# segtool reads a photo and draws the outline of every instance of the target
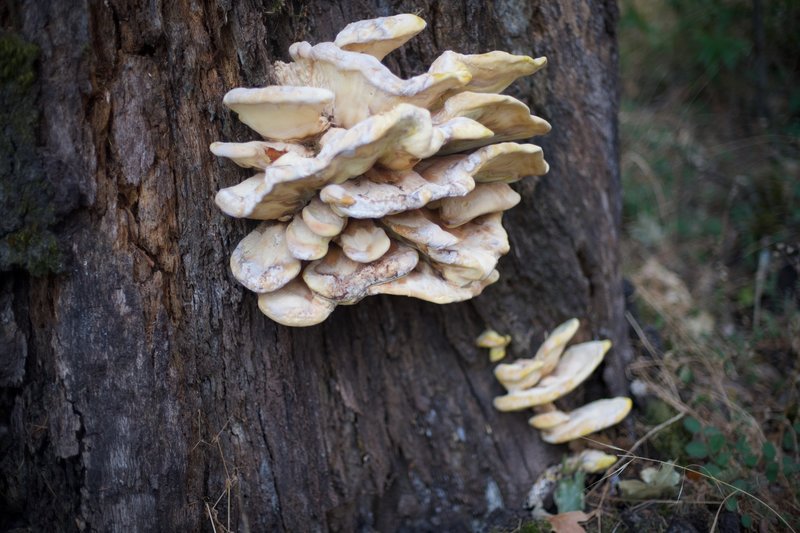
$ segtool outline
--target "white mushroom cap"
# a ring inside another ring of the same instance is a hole
[[[373,221],[368,219],[364,220],[351,219],[343,232],[339,235],[338,242],[344,253],[349,259],[361,263],[369,263],[376,260],[385,254],[389,249],[391,242],[384,230],[375,225]]]
[[[456,246],[459,242],[458,237],[442,229],[436,222],[436,218],[433,212],[423,209],[413,210],[385,217],[382,221],[393,233],[414,245],[426,254],[432,249],[439,249]]]
[[[320,198],[338,212],[353,218],[380,218],[386,215],[422,207],[430,201],[433,195],[431,184],[412,170],[392,171],[387,169],[373,168],[363,175],[340,184],[327,185],[320,192]]]
[[[302,217],[304,221],[313,232],[321,236],[328,237],[333,237],[339,234],[343,229],[347,219],[340,216],[331,209],[331,207],[315,196],[307,206],[302,211]]]
[[[474,186],[474,181],[470,178],[459,181],[454,173],[443,177],[437,181],[425,179],[413,170],[395,171],[379,168],[372,168],[363,175],[340,184],[331,184],[321,189],[320,196],[323,201],[330,204],[338,212],[354,218],[381,218],[387,215],[419,209],[432,201],[449,196],[461,196],[467,194]]]
[[[542,430],[552,428],[569,420],[570,416],[562,411],[558,410],[554,410],[548,412],[540,413],[530,418],[528,422],[534,428]]]
[[[543,374],[541,370],[541,365],[539,361],[525,360],[519,360],[507,366],[517,366],[523,370],[520,373],[521,377],[517,379],[505,379],[498,377],[498,380],[504,388],[510,392],[528,389],[536,385],[541,379]],[[498,372],[496,372],[496,378]]]
[[[490,352],[489,354],[491,362],[496,362],[504,358],[506,354],[505,348],[509,345],[512,339],[511,335],[502,335],[491,329],[486,329],[475,341],[476,346],[484,348],[489,348]]]
[[[342,49],[371,55],[379,60],[383,59],[387,54],[400,47],[426,27],[426,22],[421,18],[411,14],[401,14],[392,16],[360,21],[348,24],[336,37],[334,44]]]
[[[495,268],[499,257],[507,253],[510,249],[507,234],[502,225],[502,212],[497,212],[481,216],[457,228],[449,229],[449,233],[457,237],[460,242],[454,246],[438,249],[432,248],[428,250],[429,257],[435,262],[434,266],[443,273],[445,279],[462,286],[471,282],[485,279]]]
[[[308,261],[318,259],[324,257],[328,250],[328,245],[331,238],[321,236],[311,230],[302,217],[296,215],[289,224],[286,230],[286,241],[288,249],[295,258]]]
[[[309,149],[302,145],[290,143],[262,141],[253,141],[244,143],[233,143],[215,142],[210,145],[210,150],[215,156],[229,158],[240,167],[264,169],[277,159],[287,153],[291,152],[303,157],[310,157],[314,155]]]
[[[285,240],[286,223],[262,223],[241,241],[233,252],[231,257],[230,264],[233,275],[240,283],[253,292],[262,293],[274,291],[285,285],[299,274],[301,267],[300,262],[289,253]]]
[[[273,292],[261,294],[258,299],[259,308],[264,314],[276,322],[286,326],[299,327],[311,326],[322,322],[335,310],[336,304],[312,292],[300,278],[296,278],[283,287]]]
[[[266,138],[283,140],[288,139],[300,139],[315,135],[323,131],[328,125],[328,121],[322,115],[324,109],[333,103],[334,94],[329,90],[310,87],[270,86],[256,89],[239,88],[229,91],[223,99],[223,103],[237,113],[241,121]]]
[[[600,363],[611,345],[611,341],[593,341],[574,345],[568,348],[559,362],[553,373],[544,377],[535,387],[525,390],[515,391],[494,399],[494,407],[501,411],[510,411],[524,409],[551,402],[565,395],[573,390],[589,376]]]
[[[459,143],[465,144],[468,143],[477,146],[481,146],[489,142],[480,142],[494,137],[494,132],[476,121],[465,117],[456,117],[440,124],[436,126],[443,134],[445,139],[443,149],[449,152],[446,147],[455,146]]]
[[[530,386],[535,385],[541,377],[541,371],[542,363],[531,359],[520,359],[511,363],[498,364],[494,371],[495,376],[507,389],[509,384],[519,383],[526,379],[532,374],[536,373],[537,377]],[[517,386],[516,388],[528,388],[523,386]]]
[[[437,152],[443,141],[443,135],[433,127],[428,111],[411,105],[401,104],[388,112],[370,117],[353,127],[331,135],[317,156],[312,158],[304,158],[289,152],[266,168],[263,174],[263,182],[257,186],[241,184],[221,190],[217,195],[217,204],[230,216],[266,219],[277,219],[292,214],[308,201],[318,189],[329,183],[340,183],[366,172],[377,162],[389,167],[402,166],[412,166],[418,159],[428,157]]]
[[[470,180],[477,182],[492,182],[501,181],[507,183],[515,182],[527,175],[542,175],[546,173],[549,167],[543,158],[541,147],[529,144],[522,145],[515,143],[501,143],[483,147],[470,154],[462,154],[431,158],[418,165],[415,170],[428,180],[435,181],[444,181],[448,182]]]
[[[482,348],[488,348],[505,347],[509,345],[512,339],[510,335],[502,335],[491,329],[486,329],[475,341],[475,346]]]
[[[434,61],[429,69],[429,73],[442,73],[460,70],[467,70],[470,75],[469,81],[456,92],[469,91],[483,93],[500,93],[519,77],[531,75],[546,65],[547,61],[545,57],[536,58],[514,55],[501,51],[495,51],[483,54],[465,55],[451,51],[447,51]]]
[[[542,149],[536,145],[528,144],[520,144],[507,142],[490,145],[480,148],[468,157],[472,158],[480,153],[480,168],[472,175],[476,182],[492,182],[499,181],[510,183],[530,175],[536,176],[546,174],[550,168],[543,158]]]
[[[566,345],[578,329],[579,323],[578,319],[570,319],[559,326],[549,334],[537,351],[533,359],[520,359],[511,364],[500,364],[495,369],[495,376],[507,390],[512,391],[530,388],[538,383],[542,376],[551,373],[557,364]]]
[[[604,429],[616,424],[626,417],[632,406],[631,398],[624,397],[616,397],[618,398],[597,400],[581,407],[569,413],[569,420],[550,429],[542,432],[542,438],[546,443],[557,444],[567,442]]]
[[[425,262],[420,262],[414,270],[407,275],[392,281],[370,287],[368,292],[370,295],[385,294],[412,297],[438,304],[445,304],[467,300],[480,294],[485,287],[499,280],[499,274],[496,270],[484,280],[474,282],[462,287],[457,286],[444,280],[438,272]]]
[[[459,226],[479,216],[489,213],[508,210],[519,203],[521,196],[512,189],[506,183],[496,182],[485,184],[478,184],[474,190],[465,196],[444,198],[440,203],[439,214],[446,227],[454,227]]]
[[[248,216],[255,218],[254,214],[259,206],[260,200],[268,191],[268,187],[265,182],[263,173],[259,173],[234,186],[224,188],[218,191],[215,197],[215,204],[226,214],[233,217],[240,218]]]
[[[501,51],[475,55],[464,55],[449,51],[441,55],[431,66],[427,73],[405,80],[397,78],[374,56],[343,50],[332,43],[322,43],[312,46],[304,41],[291,45],[289,52],[295,62],[291,64],[275,63],[275,76],[282,83],[288,85],[307,85],[327,88],[335,93],[334,122],[344,127],[351,127],[371,114],[384,111],[404,102],[428,109],[436,108],[449,96],[463,91],[486,92],[500,92],[519,77],[531,74],[546,64],[546,58],[533,59],[527,56],[515,56]]]
[[[464,117],[476,121],[493,132],[492,136],[481,139],[471,140],[466,139],[449,141],[441,150],[441,154],[453,153],[471,149],[493,143],[529,138],[536,135],[542,135],[550,131],[551,127],[547,121],[530,114],[529,108],[523,103],[508,95],[467,92],[463,92],[446,99],[443,108],[434,115],[434,124],[444,124],[458,117]]]
[[[339,247],[332,246],[325,258],[310,263],[303,272],[303,279],[311,290],[339,304],[350,304],[355,303],[368,294],[367,290],[373,285],[385,283],[406,275],[418,264],[418,255],[415,249],[393,243],[389,251],[377,261],[365,264],[356,262],[346,257]]]
[[[402,103],[412,104],[420,108],[429,109],[437,106],[445,94],[450,90],[464,87],[472,77],[466,65],[454,65],[446,71],[429,72],[406,80],[397,77],[377,59],[371,55],[343,50],[332,43],[321,43],[313,46],[306,42],[292,44],[288,52],[295,62],[291,64],[275,64],[275,76],[281,82],[289,85],[298,84],[329,88],[335,95],[333,123],[348,129],[373,114],[387,111]]]
[[[582,451],[576,456],[571,457],[567,459],[566,464],[567,468],[578,468],[583,471],[589,473],[597,473],[604,472],[618,460],[616,456],[605,453],[599,450],[587,449]]]
[[[534,360],[543,362],[541,372],[544,375],[551,373],[556,366],[567,344],[578,330],[580,323],[578,319],[573,318],[563,323],[553,330],[546,338],[535,354]]]
[[[445,279],[459,286],[468,286],[471,282],[483,280],[492,273],[500,256],[508,252],[509,247],[506,233],[501,224],[502,213],[495,213],[477,218],[468,224],[446,231],[437,224],[437,217],[429,210],[422,209],[384,217],[383,222],[394,234],[411,243],[432,259],[434,267],[442,273]]]

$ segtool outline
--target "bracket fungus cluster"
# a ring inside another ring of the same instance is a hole
[[[210,151],[256,173],[253,177],[219,191],[214,201],[225,214],[263,221],[235,248],[230,261],[233,274],[242,285],[259,294],[259,309],[275,321],[288,326],[307,326],[323,322],[338,304],[353,304],[368,295],[387,294],[408,296],[443,304],[472,298],[498,279],[497,260],[510,249],[501,214],[521,201],[509,183],[548,172],[540,146],[510,142],[549,132],[550,124],[532,115],[524,103],[500,93],[519,77],[535,73],[547,61],[498,51],[470,56],[446,51],[424,73],[406,80],[396,77],[380,60],[421,31],[426,22],[411,14],[355,22],[343,29],[331,44],[294,43],[289,50],[293,62],[273,65],[279,86],[232,89],[222,101],[264,139],[241,143],[212,143]]]
[[[532,408],[536,414],[529,419],[529,424],[540,431],[544,441],[553,444],[564,443],[604,429],[621,421],[630,412],[632,401],[626,397],[596,400],[570,412],[561,411],[552,403],[573,390],[591,375],[601,362],[611,346],[611,341],[592,341],[566,346],[579,328],[578,319],[570,319],[551,332],[539,348],[533,358],[498,364],[494,370],[495,376],[508,393],[494,399],[494,407],[501,411],[514,411]],[[487,347],[487,339],[495,339],[485,333],[475,342],[480,346]]]

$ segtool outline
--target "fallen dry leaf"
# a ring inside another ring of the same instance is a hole
[[[547,517],[554,533],[585,533],[585,529],[578,524],[581,522],[585,522],[591,518],[592,516],[581,511],[571,511],[569,512],[563,513]]]

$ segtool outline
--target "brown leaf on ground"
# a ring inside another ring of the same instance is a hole
[[[547,519],[551,526],[554,533],[585,533],[585,529],[578,524],[581,522],[585,522],[591,518],[592,516],[581,511],[572,511],[547,517]]]

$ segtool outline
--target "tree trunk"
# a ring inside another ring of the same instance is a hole
[[[436,2],[408,1],[391,8],[382,0],[336,3],[188,1],[14,2],[0,7],[4,38],[39,47],[30,89],[19,93],[40,111],[20,104],[3,112],[28,114],[19,126],[7,126],[2,141],[14,147],[3,175],[4,243],[16,246],[17,259],[6,261],[0,292],[0,364],[2,528],[29,527],[35,530],[194,531],[228,528],[243,531],[476,529],[520,515],[527,490],[543,468],[560,458],[561,449],[543,444],[526,422],[528,413],[498,414],[490,401],[500,393],[486,356],[472,341],[487,325],[512,334],[514,355],[530,355],[548,330],[570,316],[583,319],[579,339],[611,338],[616,347],[604,365],[605,385],[620,393],[627,345],[618,257],[620,189],[617,159],[617,59],[615,2]],[[211,200],[218,189],[241,181],[244,172],[211,156],[207,145],[216,140],[249,140],[252,136],[222,104],[222,95],[233,87],[268,85],[273,60],[287,60],[291,42],[331,40],[349,21],[412,11],[428,21],[428,29],[386,60],[403,77],[422,72],[445,49],[474,54],[495,49],[550,58],[549,66],[510,90],[555,126],[540,140],[552,170],[536,184],[531,178],[515,186],[524,200],[504,218],[513,251],[500,261],[501,280],[473,302],[440,306],[400,297],[371,297],[354,306],[340,306],[323,325],[298,330],[279,326],[259,313],[255,296],[236,284],[228,268],[229,254],[254,223],[223,217]]]

